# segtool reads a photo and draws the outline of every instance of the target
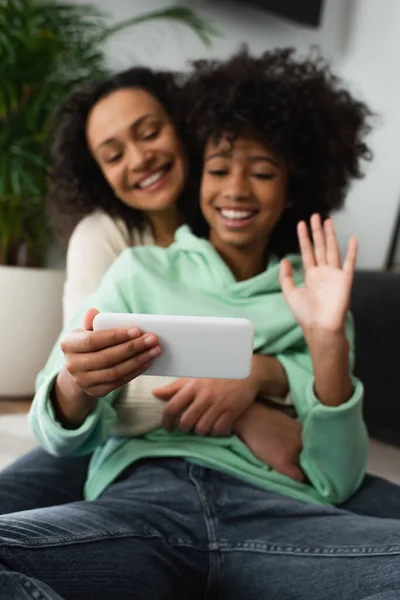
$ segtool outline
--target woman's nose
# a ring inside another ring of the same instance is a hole
[[[137,144],[131,144],[128,149],[127,153],[128,157],[128,166],[130,170],[142,170],[147,167],[153,156],[153,153],[149,149],[145,149],[141,147]]]

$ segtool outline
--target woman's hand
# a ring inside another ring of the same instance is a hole
[[[179,379],[164,387],[153,390],[153,395],[167,402],[164,410],[162,426],[168,431],[172,431],[177,428],[184,432],[193,432],[199,435],[227,436],[231,434],[233,425],[237,419],[253,402],[258,393],[258,387],[256,381],[251,376],[242,380],[210,379]]]
[[[282,366],[276,358],[268,355],[253,355],[251,374],[246,378],[241,380],[201,379],[180,379],[167,386],[153,390],[153,394],[157,397],[168,402],[164,412],[163,426],[170,432],[177,426],[185,432],[193,431],[198,434],[223,436],[230,435],[235,421],[253,402],[258,395],[284,397],[289,391],[287,376]]]
[[[350,238],[347,254],[342,267],[336,236],[332,219],[327,219],[322,228],[320,215],[312,215],[311,222],[313,245],[311,242],[305,221],[298,224],[298,234],[305,273],[305,286],[298,289],[293,281],[291,264],[286,260],[281,262],[280,279],[282,290],[287,304],[307,337],[308,333],[316,331],[337,333],[344,330],[345,318],[349,307],[351,290],[357,253],[357,238]]]
[[[300,455],[302,448],[302,428],[301,423],[276,409],[267,408],[256,401],[238,420],[235,425],[235,432],[253,453],[258,458],[280,473],[301,482],[305,479],[304,475],[299,465]]]
[[[95,399],[104,396],[122,386],[143,373],[151,366],[153,360],[162,354],[156,335],[150,334],[143,334],[136,328],[129,329],[123,328],[100,331],[93,331],[93,320],[98,311],[91,308],[85,315],[83,329],[73,331],[65,336],[61,343],[61,348],[65,356],[65,365],[57,378],[53,398],[53,402],[60,421],[70,426],[79,426],[94,406]]]

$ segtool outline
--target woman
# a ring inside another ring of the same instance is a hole
[[[152,71],[146,68],[132,68],[81,91],[73,93],[59,110],[55,121],[56,135],[52,150],[52,170],[49,192],[50,204],[67,237],[73,231],[69,244],[67,258],[67,278],[64,300],[64,322],[74,315],[79,306],[98,286],[104,274],[118,255],[127,247],[152,243],[167,247],[172,241],[176,228],[190,217],[185,199],[188,170],[188,160],[176,109],[178,90],[172,74]],[[111,139],[99,146],[98,132],[106,131]],[[130,180],[125,180],[127,168]]]
[[[324,209],[324,181],[320,179],[320,195],[303,196],[304,184],[322,176],[301,149],[304,142],[296,126],[302,124],[321,167],[335,163],[328,190],[330,202],[340,203],[350,174],[358,175],[361,161],[367,150],[364,144],[365,107],[344,94],[320,63],[294,61],[288,52],[276,52],[255,60],[242,54],[224,64],[207,66],[193,81],[193,114],[196,118],[195,136],[205,155],[200,206],[209,231],[208,240],[197,237],[186,227],[180,228],[170,249],[152,247],[127,250],[113,265],[96,293],[76,317],[77,325],[84,314],[86,331],[66,332],[61,349],[56,346],[41,376],[31,416],[36,434],[44,446],[59,453],[95,451],[86,486],[87,501],[0,518],[0,567],[17,578],[16,572],[42,580],[66,598],[150,597],[309,598],[323,598],[392,598],[399,589],[400,522],[356,516],[331,505],[350,495],[361,481],[366,462],[367,438],[361,415],[362,386],[350,376],[352,325],[346,322],[357,243],[352,239],[342,268],[331,220],[322,227],[319,216],[312,216],[313,248],[304,221],[297,228],[306,279],[300,288],[293,282],[303,277],[298,257],[286,253],[297,246],[290,212],[307,214],[315,199]],[[137,375],[143,364],[131,347],[143,345],[137,331],[91,332],[92,304],[103,310],[156,309],[154,289],[164,288],[161,310],[187,312],[184,293],[189,281],[196,312],[211,310],[217,314],[252,314],[259,351],[275,355],[291,382],[292,399],[304,425],[302,464],[308,482],[295,482],[254,459],[237,436],[218,439],[158,430],[138,438],[116,438],[110,435],[116,415],[112,404],[122,382]],[[321,155],[321,124],[327,118],[333,126],[331,144]],[[337,146],[350,136],[353,140],[351,155],[336,154]],[[322,97],[324,101],[313,127],[310,105]],[[222,108],[216,81],[222,82],[226,107]],[[279,108],[292,97],[288,92],[297,92],[284,114]],[[277,124],[277,114],[288,124],[286,130]],[[69,564],[68,578],[62,571]]]
[[[172,75],[164,72],[156,73],[146,68],[133,68],[85,89],[74,92],[59,109],[54,124],[56,134],[52,150],[52,168],[49,193],[50,204],[66,237],[73,231],[68,247],[67,260],[67,274],[64,297],[64,321],[68,321],[87,297],[96,290],[104,274],[121,252],[128,247],[152,243],[167,247],[172,241],[175,230],[181,222],[193,221],[193,208],[187,197],[189,193],[187,156],[188,136],[183,135],[180,123],[184,112],[178,102],[178,89]],[[23,457],[0,474],[0,514],[60,504],[82,499],[89,458],[55,458],[38,449]],[[303,477],[297,463],[301,445],[299,424],[283,414],[259,407],[259,421],[265,422],[265,432],[270,431],[270,440],[267,448],[257,435],[252,445],[254,451],[265,460],[273,463],[278,470],[296,478]],[[262,381],[266,357],[254,357],[257,380],[244,388],[243,383],[225,382],[198,382],[199,392],[222,399],[228,394],[253,399],[259,391],[284,396],[286,389],[268,389],[268,382]],[[158,391],[165,400],[177,389],[175,385]],[[192,185],[197,179],[196,169],[192,168]],[[125,181],[127,170],[133,181]]]

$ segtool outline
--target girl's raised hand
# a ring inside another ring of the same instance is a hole
[[[349,308],[351,291],[357,253],[357,240],[353,236],[349,241],[347,253],[342,266],[341,264],[339,250],[333,223],[331,219],[327,219],[322,226],[320,216],[316,214],[311,217],[312,243],[304,220],[298,224],[298,235],[304,270],[304,287],[296,287],[293,280],[291,264],[285,259],[281,261],[280,282],[285,299],[294,316],[304,331],[309,332],[316,330],[334,332],[342,331],[344,327],[346,314]]]

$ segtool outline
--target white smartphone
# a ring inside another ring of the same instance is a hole
[[[162,355],[155,360],[150,368],[146,371],[146,375],[201,378],[242,379],[250,375],[252,361],[254,329],[251,321],[241,318],[228,318],[116,313],[98,313],[94,319],[93,324],[94,330],[103,330],[124,327],[137,327],[142,331],[156,334],[163,349]]]

